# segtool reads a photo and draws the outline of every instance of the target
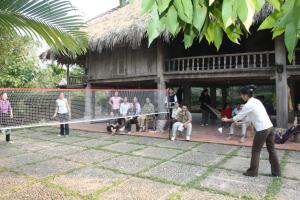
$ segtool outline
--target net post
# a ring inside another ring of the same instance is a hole
[[[85,95],[85,107],[84,118],[85,120],[90,119],[92,119],[93,113],[93,107],[92,109],[93,101],[93,95],[91,89],[90,91],[91,87],[91,84],[89,83],[87,83]]]

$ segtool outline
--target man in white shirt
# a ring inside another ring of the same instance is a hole
[[[258,176],[258,171],[260,155],[261,150],[265,142],[266,142],[267,149],[269,154],[269,159],[271,166],[271,170],[272,176],[277,177],[281,175],[279,162],[275,148],[274,140],[275,138],[273,127],[273,125],[267,113],[265,108],[261,102],[257,99],[253,97],[255,86],[247,86],[241,89],[240,93],[243,100],[247,102],[243,108],[240,113],[231,119],[223,118],[222,121],[227,122],[237,122],[242,120],[248,117],[249,120],[253,125],[256,131],[253,141],[251,162],[250,167],[243,175],[255,177]]]

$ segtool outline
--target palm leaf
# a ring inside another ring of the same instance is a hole
[[[87,34],[83,30],[86,25],[82,17],[78,13],[68,0],[0,0],[0,28],[6,33],[22,35],[27,35],[33,38],[42,38],[51,48],[59,50],[61,53],[66,54],[78,55],[85,52],[88,44]]]

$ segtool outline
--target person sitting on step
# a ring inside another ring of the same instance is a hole
[[[154,116],[149,114],[154,114],[155,111],[154,106],[151,102],[151,100],[148,96],[145,101],[146,101],[146,102],[143,107],[142,110],[140,118],[139,116],[138,119],[140,127],[140,131],[148,131],[148,127],[145,126],[149,123],[146,122],[151,118],[152,119],[153,117]]]
[[[246,137],[247,129],[251,124],[248,118],[249,117],[245,117],[244,119],[238,122],[232,123],[230,127],[230,130],[229,137],[226,138],[226,140],[230,140],[232,135],[234,134],[234,131],[236,127],[241,127],[242,129],[242,136],[240,140],[241,144],[242,143],[244,142]],[[237,108],[239,112],[235,113],[234,114],[235,117],[242,109],[244,105],[245,104],[239,104]]]
[[[118,132],[120,128],[120,123],[119,125],[118,120],[119,119],[115,118],[115,116],[114,112],[111,112],[110,115],[110,119],[107,124],[107,131],[113,135]]]
[[[172,135],[171,139],[173,142],[176,138],[176,135],[177,131],[183,132],[184,130],[186,133],[186,140],[189,142],[192,131],[192,116],[187,107],[188,106],[184,106],[186,105],[182,106],[182,110],[177,114],[177,122],[173,124],[172,129]]]
[[[135,105],[131,103],[126,116],[125,119],[125,129],[129,135],[130,133],[131,135],[131,126],[132,124],[136,124],[136,131],[139,131],[140,129],[140,127],[137,119],[138,111],[136,106],[133,106]]]

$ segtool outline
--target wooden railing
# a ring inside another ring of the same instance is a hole
[[[68,85],[82,85],[86,83],[86,79],[83,75],[83,77],[81,77],[77,76],[79,77],[75,76],[70,76],[68,81]]]
[[[263,52],[254,52],[234,54],[213,55],[192,57],[173,58],[165,61],[165,69],[164,67],[165,72],[205,72],[224,71],[242,69],[240,70],[247,69],[260,69],[269,68],[275,65],[275,55],[274,51],[267,51]]]
[[[290,64],[287,60],[288,65],[296,66],[300,66],[300,48],[296,48],[298,49],[295,49],[294,56],[294,58],[292,62]]]

